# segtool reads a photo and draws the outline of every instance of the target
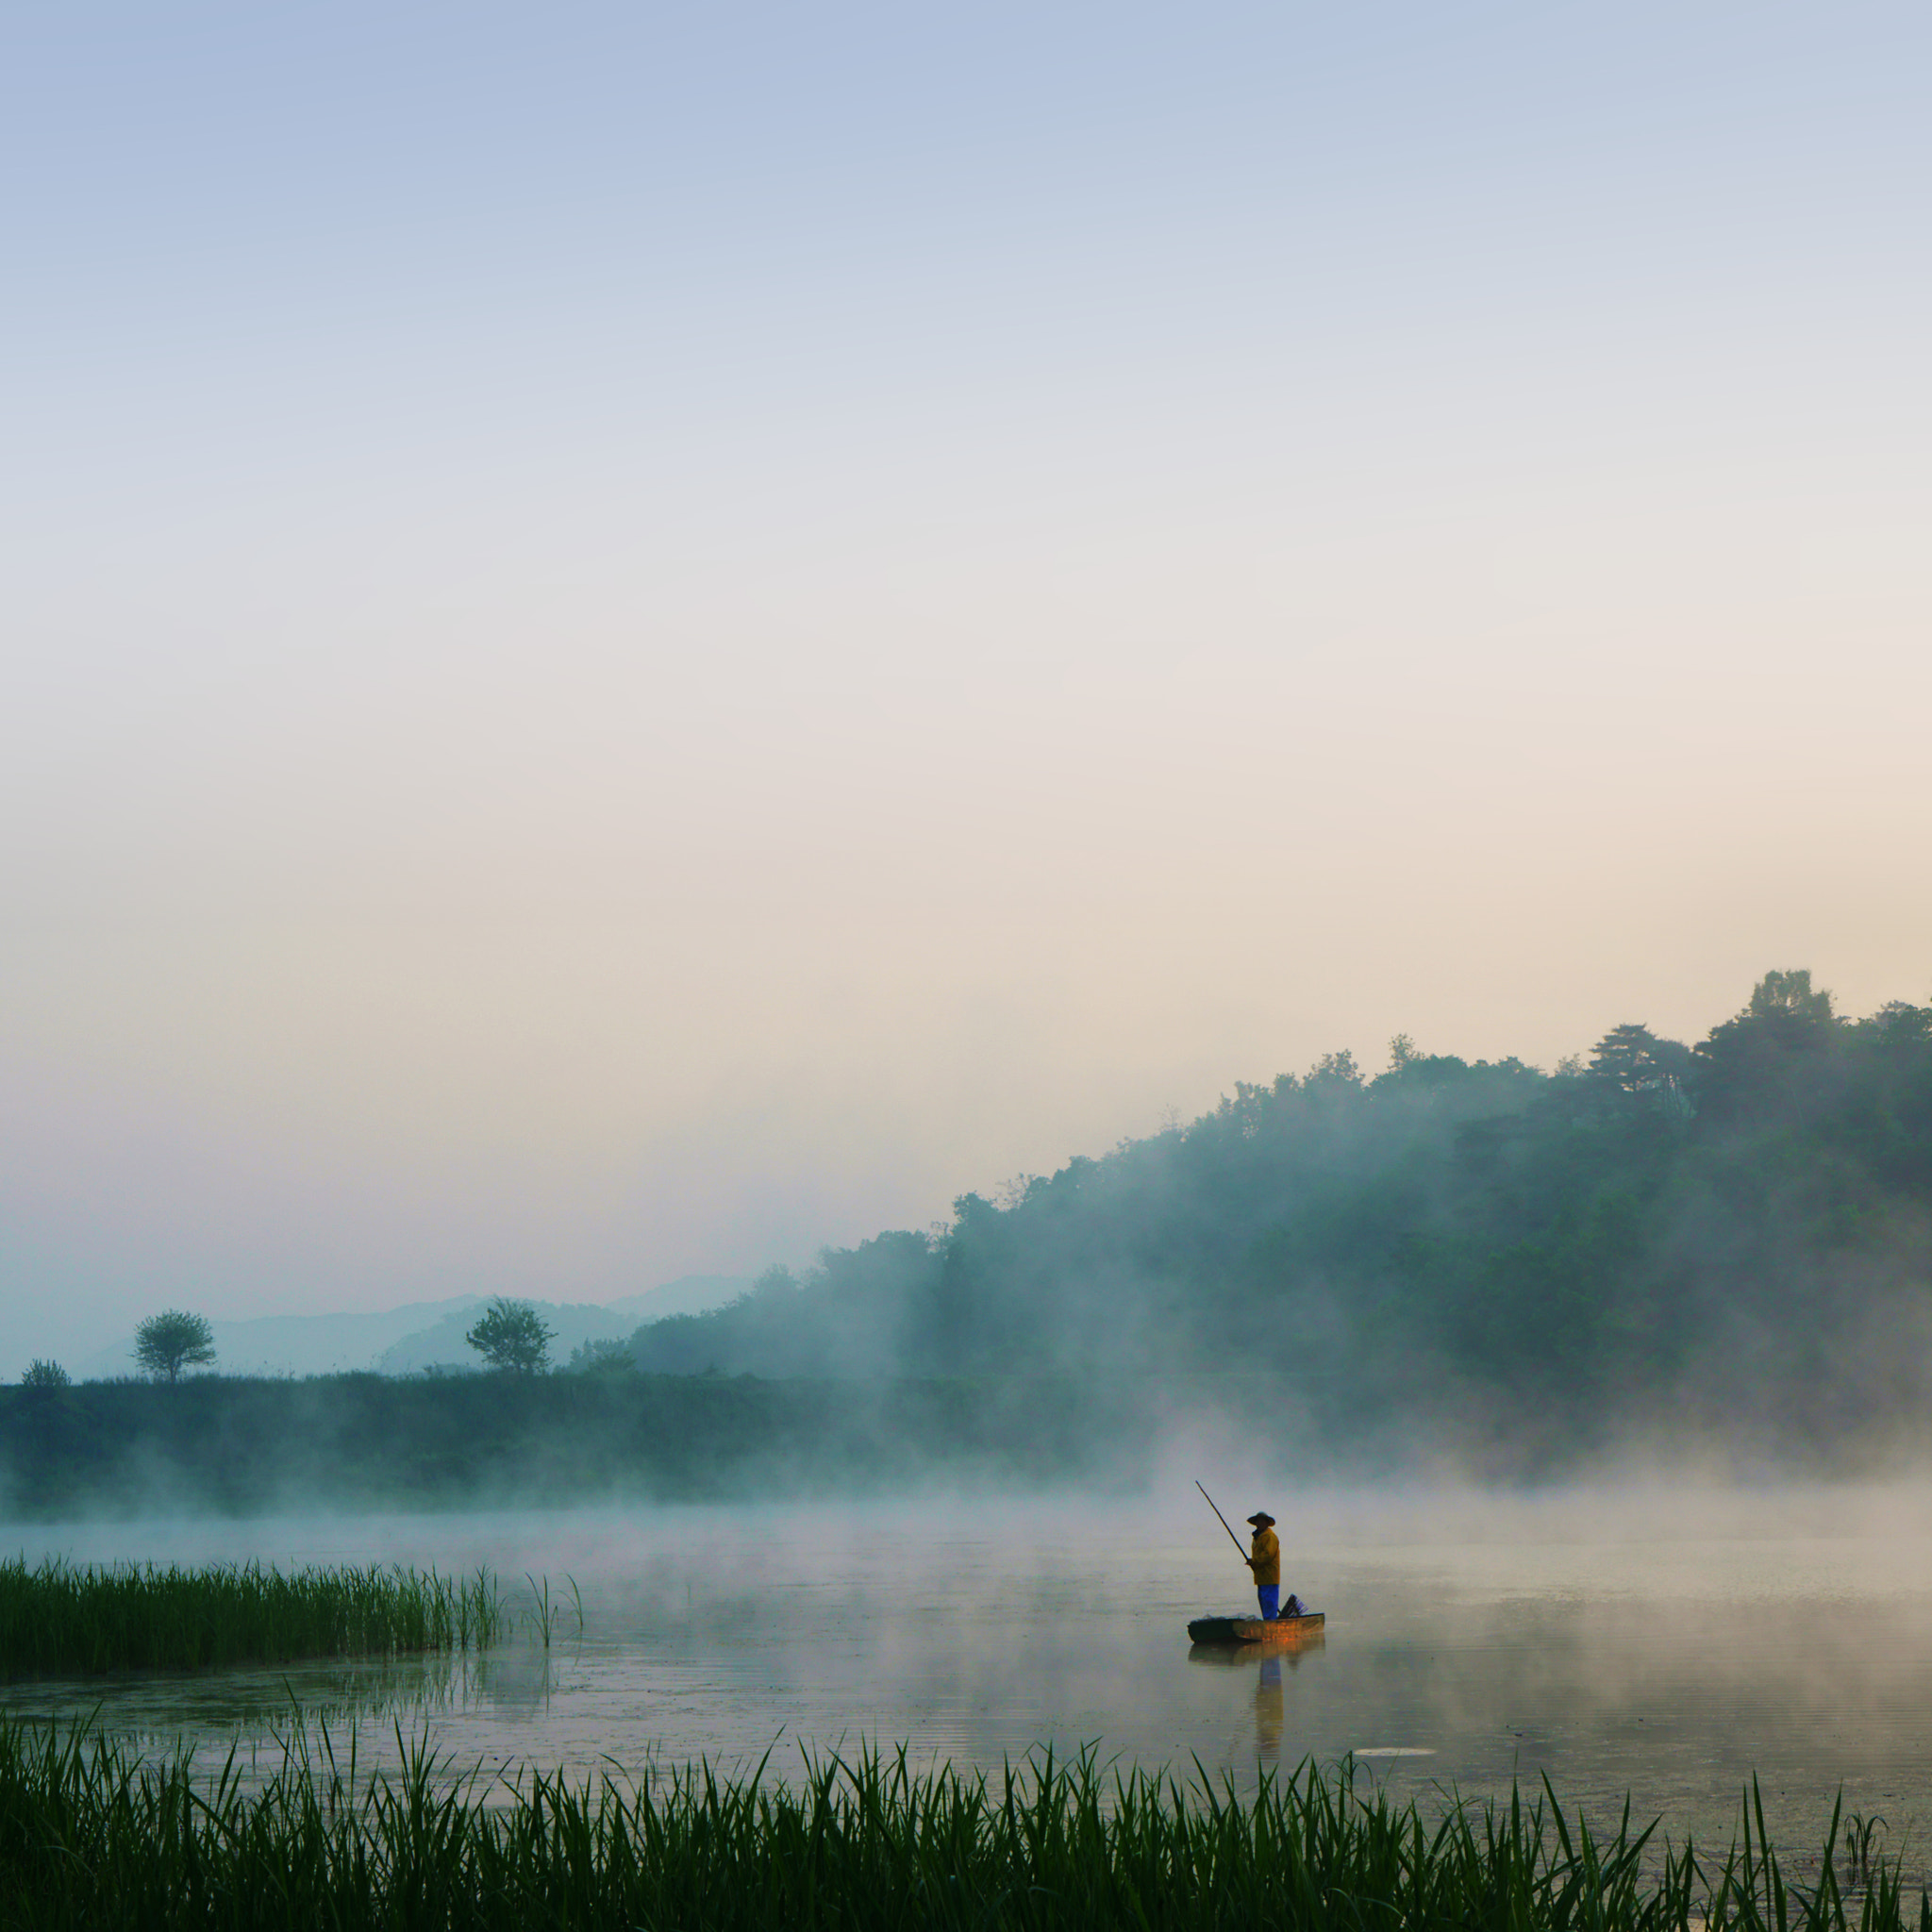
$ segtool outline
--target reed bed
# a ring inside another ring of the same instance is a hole
[[[507,1614],[487,1573],[458,1578],[395,1566],[308,1568],[284,1573],[254,1563],[191,1569],[149,1566],[79,1567],[53,1558],[31,1568],[20,1557],[0,1561],[0,1678],[82,1675],[126,1669],[190,1669],[324,1657],[464,1650],[485,1646],[503,1634]]]
[[[234,1764],[201,1779],[183,1762],[148,1766],[86,1730],[0,1724],[0,1927],[412,1928],[412,1932],[702,1927],[710,1932],[897,1928],[1247,1928],[1543,1932],[1927,1932],[1932,1917],[1923,1894],[1908,1907],[1895,1866],[1878,1864],[1857,1892],[1841,1885],[1828,1856],[1808,1888],[1788,1878],[1747,1808],[1742,1841],[1709,1864],[1630,1824],[1594,1834],[1550,1795],[1454,1808],[1433,1823],[1342,1767],[1325,1774],[1307,1765],[1241,1799],[1230,1789],[1040,1758],[997,1777],[910,1768],[905,1754],[810,1761],[797,1788],[721,1778],[703,1767],[643,1780],[452,1777],[450,1766],[419,1745],[396,1773],[365,1778],[296,1731],[267,1785],[244,1792]]]

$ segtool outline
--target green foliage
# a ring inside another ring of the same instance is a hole
[[[1614,1028],[1595,1045],[1588,1071],[1590,1077],[1625,1101],[1654,1107],[1669,1112],[1689,1114],[1688,1088],[1694,1063],[1690,1050],[1678,1042],[1661,1041],[1643,1025],[1626,1023]]]
[[[54,1390],[71,1387],[71,1376],[59,1363],[51,1359],[34,1358],[20,1378],[20,1386],[25,1389],[41,1390]]]
[[[1768,972],[1755,989],[1745,1012],[1752,1019],[1785,1019],[1818,1026],[1827,1025],[1834,1020],[1832,995],[1825,990],[1813,991],[1809,970]]]
[[[1271,1374],[1277,1385],[1273,1438],[1326,1459],[1369,1433],[1418,1449],[1452,1431],[1458,1448],[1499,1471],[1574,1460],[1621,1432],[1695,1427],[1774,1456],[1847,1467],[1932,1430],[1932,1011],[1899,1001],[1848,1024],[1806,972],[1767,974],[1742,1010],[1692,1047],[1624,1022],[1551,1077],[1515,1058],[1472,1062],[1393,1038],[1387,1071],[1366,1081],[1349,1054],[1326,1054],[1305,1074],[1243,1084],[1196,1120],[986,1198],[965,1195],[941,1234],[895,1233],[824,1256],[809,1275],[708,1315],[643,1327],[632,1344],[645,1370],[770,1375]]]
[[[58,1403],[0,1389],[0,1459],[10,1514],[32,1521],[142,1510],[159,1481],[186,1506],[230,1514],[267,1512],[313,1489],[322,1470],[331,1508],[472,1507],[479,1498],[528,1507],[608,1497],[702,1500],[727,1496],[874,1492],[929,1478],[1010,1490],[1077,1481],[1127,1485],[1143,1479],[1155,1448],[1144,1424],[1152,1394],[1143,1385],[1071,1376],[871,1381],[630,1374],[391,1378],[364,1373],[290,1381],[203,1376],[171,1389],[133,1381],[82,1383]]]
[[[491,1300],[480,1320],[466,1333],[466,1342],[481,1354],[489,1369],[518,1374],[538,1374],[547,1370],[549,1342],[554,1333],[530,1305],[497,1296]]]
[[[581,1343],[572,1351],[567,1367],[574,1373],[628,1374],[636,1373],[637,1363],[627,1341],[612,1339],[593,1339]]]
[[[496,1639],[504,1622],[494,1584],[484,1573],[464,1580],[396,1567],[307,1569],[286,1574],[256,1564],[192,1569],[146,1567],[78,1568],[52,1557],[33,1569],[18,1557],[0,1562],[0,1678],[74,1675],[125,1669],[187,1669],[324,1657],[479,1648]]]
[[[85,1731],[0,1723],[0,1926],[192,1925],[217,1932],[325,1925],[343,1932],[408,1925],[414,1932],[704,1926],[711,1932],[869,1932],[928,1927],[967,1932],[1275,1927],[1312,1932],[1342,1924],[1408,1932],[1924,1932],[1932,1919],[1923,1896],[1908,1907],[1896,1865],[1879,1859],[1865,1890],[1847,1898],[1827,1855],[1812,1886],[1785,1872],[1747,1804],[1742,1845],[1709,1862],[1623,1819],[1601,1833],[1544,1793],[1425,1814],[1359,1778],[1352,1766],[1266,1777],[1255,1797],[1131,1771],[1104,1776],[1090,1753],[1069,1765],[1047,1755],[995,1777],[910,1767],[907,1752],[808,1759],[800,1787],[723,1779],[706,1767],[662,1771],[642,1784],[530,1772],[512,1782],[458,1774],[420,1745],[397,1774],[357,1779],[349,1755],[292,1733],[281,1767],[259,1790],[245,1790],[234,1765],[198,1781],[181,1761],[152,1765]]]
[[[184,1369],[213,1364],[216,1355],[210,1324],[203,1316],[171,1308],[143,1321],[136,1330],[135,1357],[141,1372],[171,1384],[176,1381]]]

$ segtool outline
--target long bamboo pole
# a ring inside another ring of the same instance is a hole
[[[1196,1478],[1196,1486],[1229,1535],[1244,1563],[1248,1563],[1250,1553],[1241,1546],[1239,1539],[1200,1481]]]

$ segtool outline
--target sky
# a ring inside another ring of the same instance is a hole
[[[1932,22],[1915,7],[1615,6],[108,6],[0,7],[0,1373],[102,1345],[165,1305],[222,1317],[375,1308],[467,1291],[603,1301],[689,1272],[743,1273],[907,1225],[1346,1046],[1373,1070],[1398,1030],[1426,1050],[1554,1062],[1626,1020],[1690,1039],[1737,1009],[1765,969],[1808,966],[1850,1011],[1932,995],[1929,817]]]

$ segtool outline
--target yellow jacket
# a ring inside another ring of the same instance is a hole
[[[1253,1537],[1252,1553],[1248,1559],[1257,1586],[1278,1585],[1280,1578],[1280,1548],[1278,1540],[1272,1528],[1263,1527],[1256,1530]]]

